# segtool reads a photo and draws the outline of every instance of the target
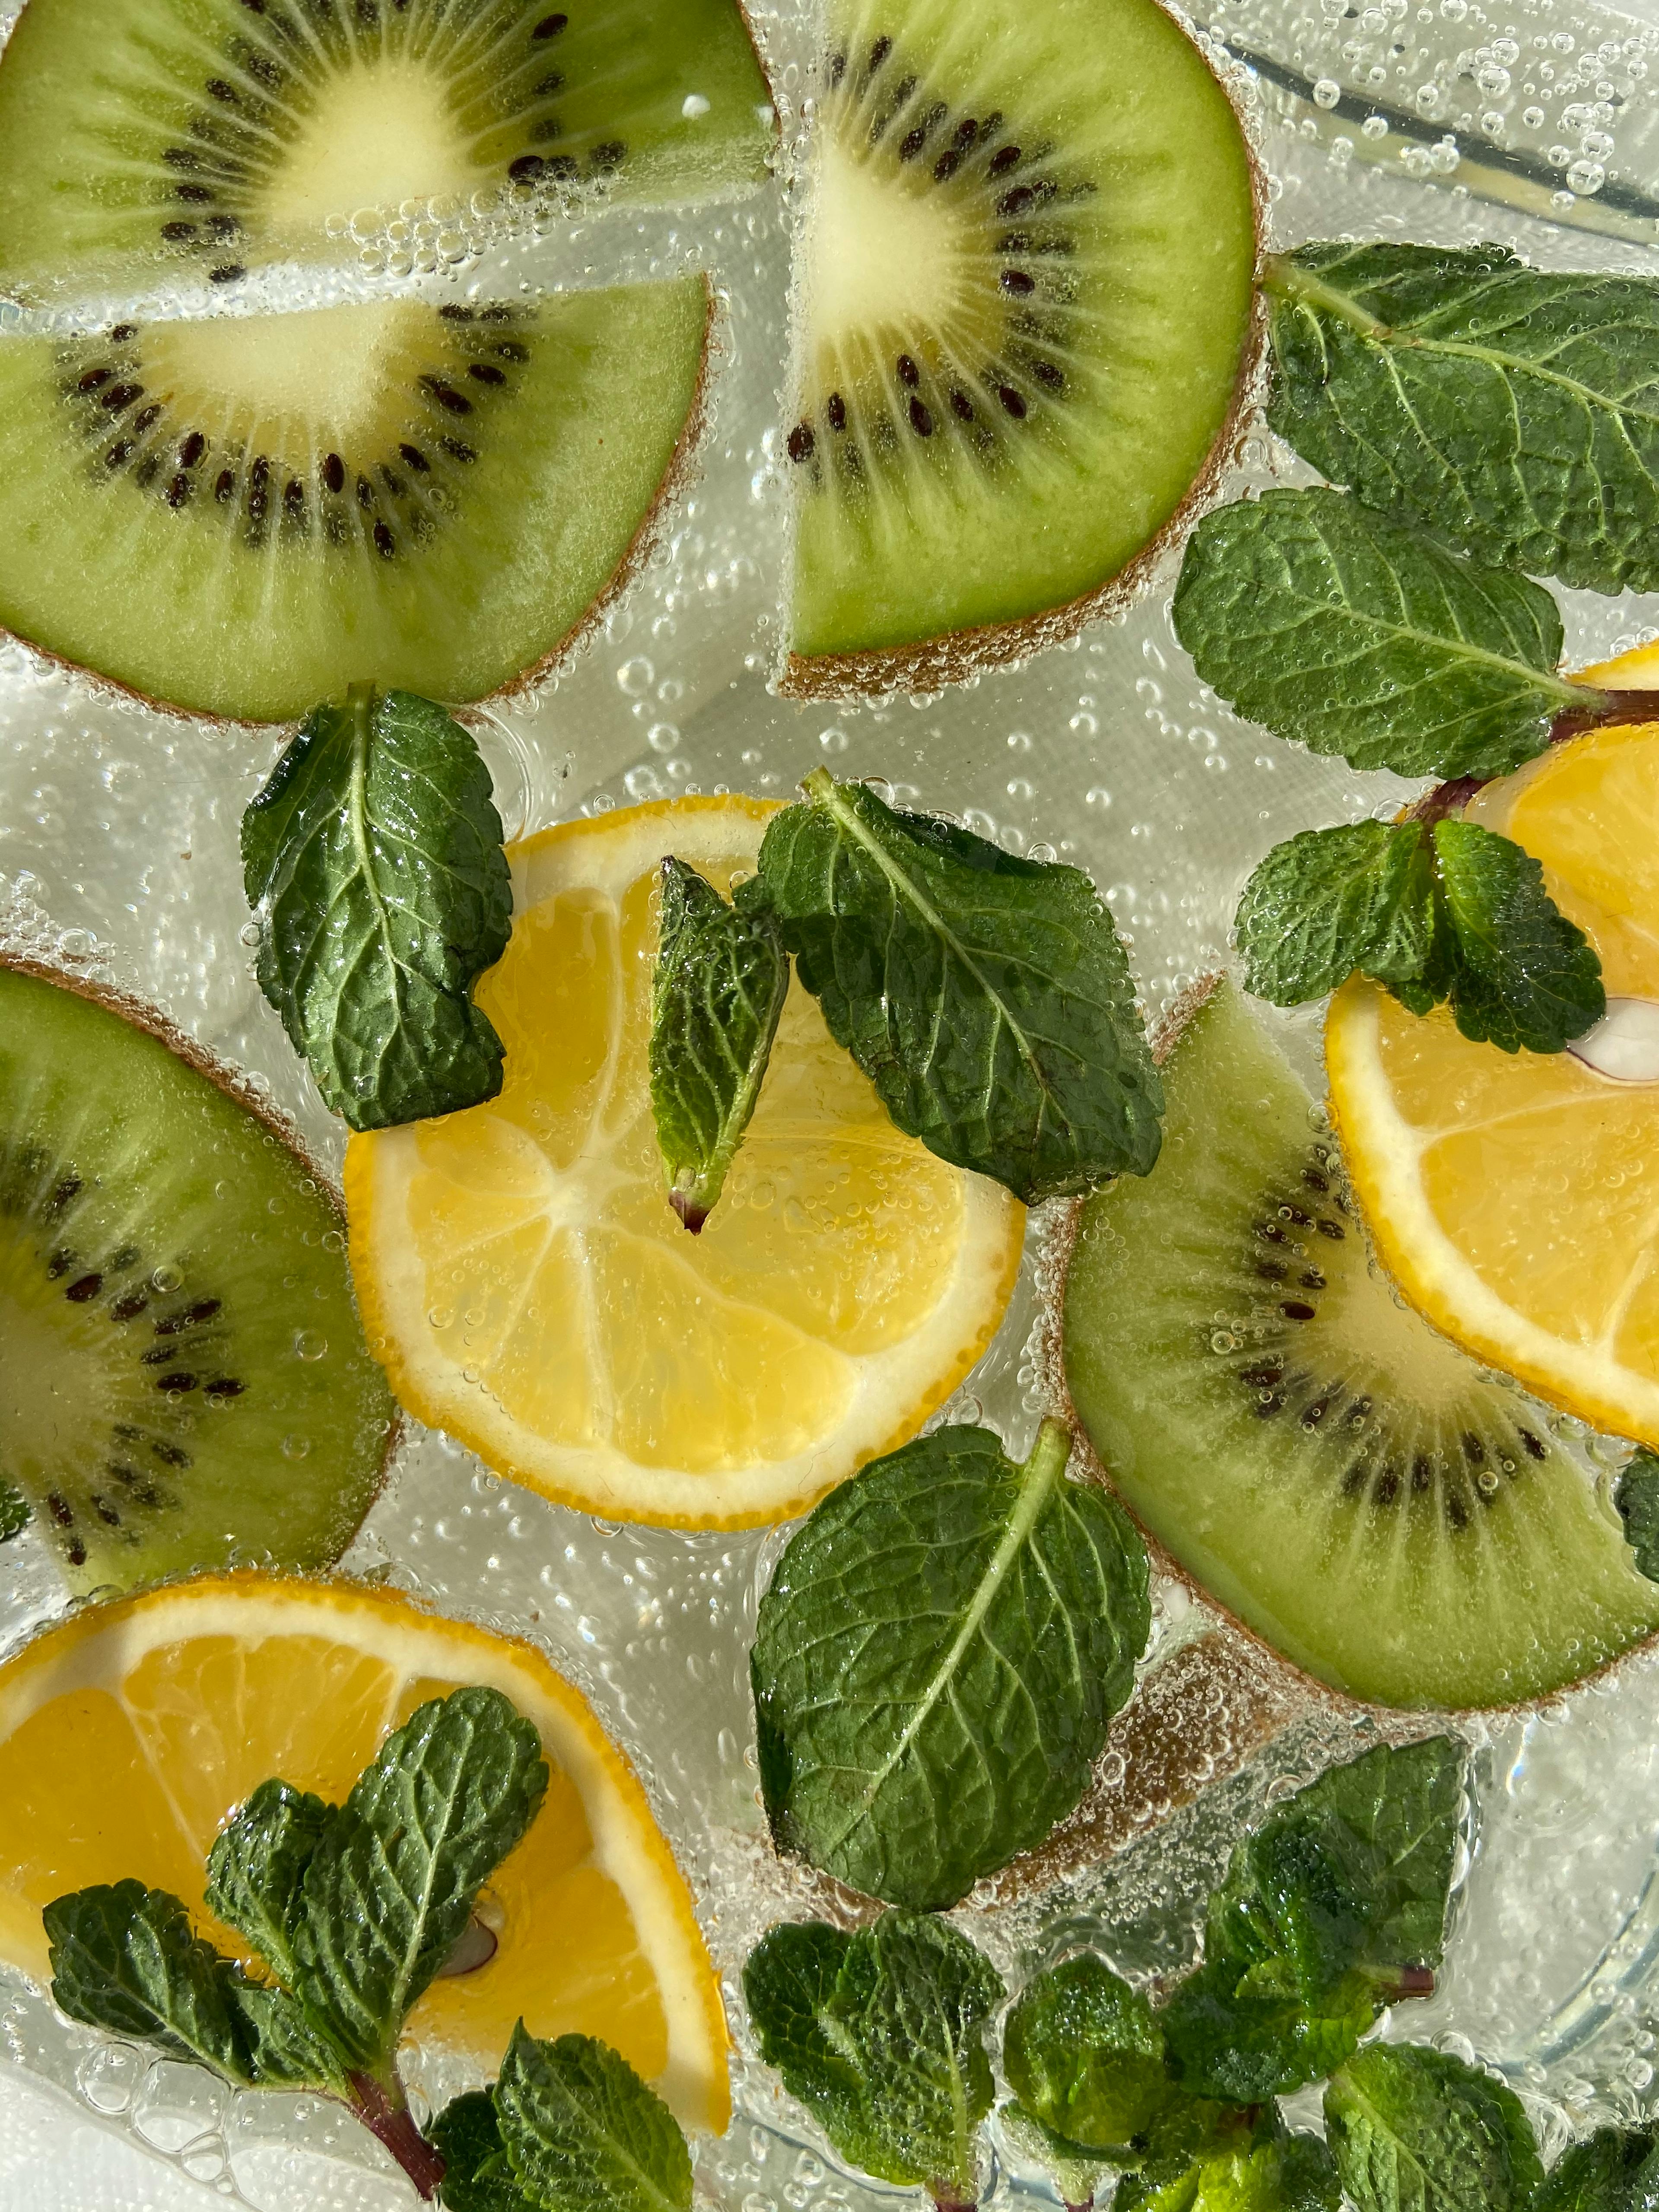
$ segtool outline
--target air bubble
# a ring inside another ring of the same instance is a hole
[[[1314,84],[1312,94],[1315,104],[1324,110],[1334,109],[1341,98],[1341,88],[1337,82],[1329,78],[1322,78]]]
[[[327,1339],[318,1331],[299,1331],[295,1339],[295,1352],[301,1360],[309,1363],[319,1360],[327,1353]]]
[[[173,1293],[181,1288],[185,1279],[184,1270],[175,1264],[163,1263],[153,1271],[150,1278],[153,1288],[163,1295]]]

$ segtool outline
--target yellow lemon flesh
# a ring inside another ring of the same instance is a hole
[[[897,1130],[798,980],[792,986],[757,1109],[718,1206],[696,1238],[670,1208],[651,1115],[647,1063],[659,860],[672,852],[723,891],[754,866],[770,807],[723,796],[658,804],[557,827],[512,848],[516,916],[509,949],[476,994],[507,1045],[504,1089],[495,1101],[442,1120],[350,1139],[345,1171],[352,1261],[370,1338],[408,1407],[469,1444],[499,1471],[558,1500],[615,1518],[685,1527],[742,1527],[796,1515],[865,1461],[909,1437],[971,1368],[996,1329],[1018,1268],[1024,1211],[999,1185],[951,1167]]]
[[[1475,794],[1466,817],[1514,839],[1542,864],[1547,890],[1599,952],[1609,1006],[1607,1023],[1559,1055],[1510,1054],[1463,1039],[1445,1008],[1418,1019],[1376,984],[1355,978],[1334,996],[1325,1032],[1332,1105],[1349,1171],[1385,1264],[1412,1302],[1452,1340],[1522,1379],[1540,1396],[1602,1429],[1659,1443],[1659,722],[1606,726],[1562,745]],[[1650,648],[1585,672],[1614,689],[1659,686],[1659,652]]]
[[[261,1781],[274,1776],[338,1803],[388,1734],[422,1702],[467,1683],[497,1687],[538,1730],[552,1774],[536,1822],[481,1895],[477,1913],[498,1939],[493,1956],[470,1973],[435,1981],[410,2014],[409,2034],[459,2052],[493,2075],[520,2016],[537,2036],[582,2033],[606,2040],[659,2088],[686,2124],[722,2132],[729,2117],[726,2031],[719,1990],[687,1891],[636,1778],[580,1694],[531,1646],[434,1615],[394,1593],[240,1573],[177,1584],[75,1613],[40,1636],[0,1670],[0,1957],[40,1981],[49,1973],[41,1908],[64,1892],[133,1876],[181,1897],[207,1936],[229,1954],[247,1957],[246,1946],[204,1912],[205,1857],[218,1828]]]

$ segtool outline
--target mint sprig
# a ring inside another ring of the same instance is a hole
[[[1445,2052],[1424,2045],[1374,2044],[1355,2056],[1328,2085],[1324,2102],[1328,2142],[1347,2194],[1359,2212],[1531,2212],[1544,2175],[1533,2132],[1519,2099],[1496,2077]]]
[[[1529,2208],[1529,2212],[1650,2212],[1659,2201],[1659,2132],[1651,2128],[1627,2131],[1608,2125],[1569,2149],[1548,2175]]]
[[[699,1233],[722,1191],[727,1172],[757,1103],[788,986],[789,967],[775,922],[766,912],[739,913],[689,865],[670,855],[662,861],[659,951],[653,973],[648,1056],[653,1111],[672,1206],[690,1232]]]
[[[489,774],[471,736],[441,707],[412,694],[363,684],[312,712],[243,817],[241,843],[246,897],[266,921],[258,959],[258,979],[329,1106],[356,1130],[373,1130],[463,1109],[497,1095],[504,1052],[491,1023],[471,1002],[471,986],[506,950],[512,917],[512,886]]]
[[[1301,834],[1274,848],[1250,878],[1236,916],[1236,936],[1245,961],[1245,988],[1281,1006],[1295,1005],[1324,994],[1357,971],[1382,981],[1416,1013],[1447,1001],[1463,1035],[1511,1051],[1558,1052],[1600,1019],[1607,1008],[1598,957],[1581,931],[1560,913],[1545,889],[1541,866],[1517,844],[1477,824],[1446,817],[1434,822],[1364,823]]]
[[[1167,2181],[1145,2172],[1128,2175],[1121,2182],[1112,2201],[1112,2212],[1340,2212],[1341,2185],[1329,2151],[1316,2135],[1287,2130],[1274,2107],[1237,2142],[1214,2149]]]

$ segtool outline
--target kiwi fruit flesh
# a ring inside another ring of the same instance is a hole
[[[767,86],[732,0],[29,0],[0,61],[0,289],[27,302],[172,272],[224,283],[277,258],[356,261],[362,236],[380,235],[389,250],[441,244],[451,256],[484,224],[532,215],[552,195],[659,202],[738,189],[764,177],[774,133]]]
[[[623,580],[696,428],[710,313],[707,281],[696,276],[567,295],[534,307],[386,299],[281,314],[118,325],[92,337],[19,336],[0,342],[0,624],[48,653],[162,702],[234,720],[289,720],[363,678],[453,703],[495,694],[567,648],[605,595]]]
[[[240,1563],[316,1569],[338,1558],[379,1489],[394,1411],[382,1374],[367,1348],[352,1299],[340,1215],[306,1160],[199,1062],[119,1011],[29,970],[0,967],[0,1476],[27,1497],[75,1589],[128,1586],[163,1575]]]
[[[1186,1021],[1163,1069],[1169,1109],[1164,1147],[1152,1176],[1112,1184],[1082,1204],[1064,1292],[1065,1374],[1076,1408],[1115,1486],[1178,1569],[1300,1668],[1354,1697],[1401,1707],[1471,1708],[1531,1700],[1587,1675],[1659,1628],[1659,1589],[1636,1572],[1613,1508],[1529,1400],[1455,1349],[1406,1307],[1371,1260],[1327,1124],[1283,1054],[1231,987],[1223,982]]]
[[[1156,0],[835,0],[820,100],[797,302],[798,392],[787,439],[797,526],[786,691],[829,694],[934,684],[1074,633],[1176,520],[1239,409],[1255,329],[1256,178],[1237,117],[1204,56]]]

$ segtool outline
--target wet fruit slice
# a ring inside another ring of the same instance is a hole
[[[517,913],[508,951],[476,994],[507,1048],[501,1097],[438,1122],[350,1139],[345,1173],[354,1271],[370,1328],[404,1403],[514,1479],[555,1498],[615,1518],[681,1526],[745,1526],[795,1515],[866,1459],[908,1438],[979,1358],[1001,1316],[1019,1263],[1024,1211],[999,1185],[951,1167],[893,1127],[866,1079],[830,1037],[817,1004],[797,983],[790,991],[756,1111],[717,1207],[695,1239],[670,1207],[652,1121],[647,1058],[659,859],[677,854],[722,890],[754,863],[769,808],[738,797],[654,805],[563,825],[513,848]]]
[[[839,0],[830,8],[799,292],[795,419],[787,438],[799,524],[786,688],[829,693],[937,683],[1075,632],[1175,521],[1237,410],[1252,329],[1256,229],[1252,165],[1237,117],[1204,56],[1156,0],[1029,7],[1016,0]]]
[[[434,307],[416,299],[385,300],[272,316],[118,326],[94,337],[9,337],[0,351],[0,626],[139,693],[197,711],[252,720],[292,719],[364,677],[450,702],[477,699],[509,684],[568,645],[601,598],[624,578],[696,427],[710,302],[705,281],[694,278],[571,295],[539,307]]]
[[[580,1696],[532,1647],[433,1614],[392,1592],[240,1575],[198,1580],[79,1613],[43,1633],[0,1670],[0,1957],[40,1980],[48,1972],[40,1909],[57,1894],[131,1875],[179,1894],[223,1951],[246,1955],[238,1938],[204,1914],[204,1858],[218,1827],[258,1783],[274,1775],[338,1803],[386,1735],[422,1702],[465,1683],[495,1686],[537,1727],[554,1773],[540,1814],[481,1897],[477,1915],[497,1939],[493,1954],[473,1972],[435,1981],[409,2017],[410,2037],[445,2045],[493,2074],[520,2015],[537,2036],[583,2032],[610,2042],[661,2090],[686,2124],[721,2133],[728,2116],[725,2027],[719,1990],[684,1882],[635,1777]]]
[[[1602,1428],[1659,1445],[1659,723],[1594,730],[1478,793],[1466,817],[1513,838],[1542,863],[1550,895],[1588,936],[1601,958],[1609,1009],[1603,1023],[1560,1055],[1507,1054],[1464,1039],[1443,1010],[1419,1021],[1374,985],[1356,981],[1334,995],[1326,1025],[1332,1100],[1353,1181],[1382,1259],[1408,1297],[1451,1338],[1518,1376],[1542,1396]],[[1636,689],[1645,671],[1626,662],[1589,672],[1595,680]]]
[[[367,1351],[352,1301],[340,1218],[311,1166],[178,1039],[179,1050],[105,1005],[33,974],[0,967],[0,1477],[24,1491],[78,1590],[240,1560],[314,1567],[339,1556],[378,1488],[393,1413],[383,1378]]]
[[[1393,1705],[1467,1707],[1530,1699],[1574,1680],[1659,1628],[1659,1589],[1636,1573],[1613,1510],[1528,1401],[1444,1342],[1373,1272],[1360,1225],[1348,1208],[1338,1155],[1291,1068],[1229,985],[1222,984],[1187,1022],[1164,1069],[1169,1106],[1164,1150],[1151,1177],[1114,1184],[1083,1205],[1065,1293],[1065,1365],[1074,1402],[1115,1486],[1177,1567],[1296,1663],[1343,1691]]]
[[[31,0],[0,60],[0,289],[31,300],[173,276],[179,267],[222,283],[280,256],[327,257],[355,268],[363,246],[450,259],[493,230],[526,220],[552,194],[663,202],[762,180],[773,135],[768,92],[738,9],[728,0],[586,0],[556,11],[527,0]]]

